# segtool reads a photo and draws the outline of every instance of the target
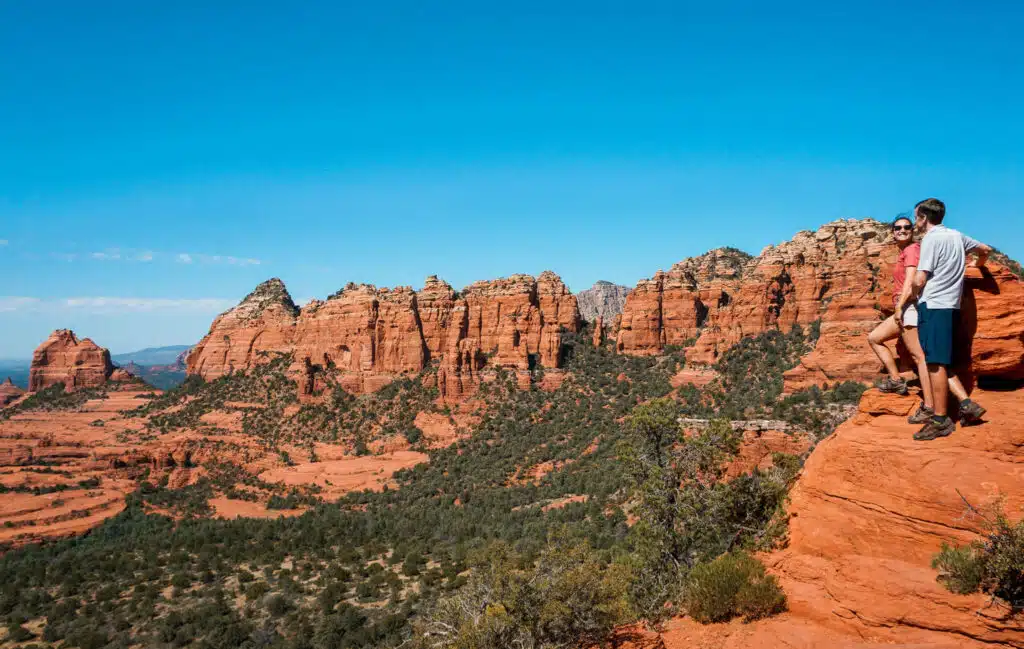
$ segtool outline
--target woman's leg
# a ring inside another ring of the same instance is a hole
[[[910,354],[920,381],[922,392],[922,397],[925,407],[932,409],[934,408],[934,401],[931,388],[930,377],[924,351],[920,343],[917,327],[908,327],[903,330],[902,339]]]
[[[900,334],[900,330],[893,316],[890,316],[876,327],[868,336],[868,340],[869,344],[876,355],[886,368],[890,378],[895,379],[899,379],[899,373],[895,361],[891,352],[884,343],[888,341],[896,339]]]

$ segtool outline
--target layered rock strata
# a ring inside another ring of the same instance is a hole
[[[274,279],[261,285],[238,305],[215,320],[208,335],[190,351],[187,361],[188,372],[210,380],[234,371],[245,371],[277,352],[294,355],[291,371],[303,394],[315,394],[332,378],[338,380],[344,389],[357,393],[373,392],[399,376],[417,374],[436,361],[438,387],[443,398],[457,400],[470,394],[499,367],[515,371],[520,384],[528,385],[532,368],[560,368],[563,333],[579,331],[581,323],[576,299],[556,274],[547,271],[536,278],[525,275],[474,283],[459,293],[438,278],[429,276],[420,292],[410,288],[380,289],[370,285],[349,285],[325,301],[315,300],[298,310],[281,281]]]
[[[36,392],[62,382],[67,389],[100,387],[107,382],[114,370],[108,350],[99,346],[88,338],[79,340],[71,330],[64,329],[55,331],[34,352],[30,370],[29,391]]]

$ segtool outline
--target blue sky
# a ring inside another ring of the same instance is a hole
[[[73,2],[10,0],[0,8],[0,358],[26,357],[53,327],[72,327],[116,352],[198,340],[214,316],[269,276],[283,277],[295,298],[324,297],[349,281],[420,286],[427,274],[438,274],[458,287],[477,279],[554,269],[577,291],[602,278],[630,285],[687,256],[726,244],[753,252],[836,217],[892,217],[930,194],[947,200],[950,224],[1024,259],[1024,51],[1017,38],[1024,25],[1024,6],[1014,2],[664,2],[443,2]]]

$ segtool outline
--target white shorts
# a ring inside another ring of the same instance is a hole
[[[903,313],[903,327],[918,327],[918,312],[914,304],[909,304],[905,306]]]

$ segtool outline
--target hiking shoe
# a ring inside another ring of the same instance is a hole
[[[986,409],[969,399],[965,399],[959,403],[959,416],[961,424],[966,426],[975,424],[980,422],[982,417],[986,413]]]
[[[895,379],[888,377],[875,383],[876,388],[885,393],[893,393],[903,395],[908,395],[908,388],[906,380],[902,378]]]
[[[956,430],[956,424],[952,419],[947,416],[933,416],[924,426],[924,427],[913,436],[915,440],[925,441],[947,436]]]
[[[911,424],[923,424],[928,422],[935,414],[933,409],[929,408],[922,403],[914,414],[913,414],[906,420]]]

